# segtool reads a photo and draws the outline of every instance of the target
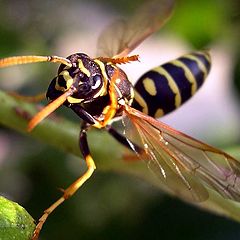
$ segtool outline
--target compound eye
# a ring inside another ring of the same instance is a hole
[[[89,77],[87,75],[83,74],[84,75],[80,75],[81,82],[89,82]]]
[[[94,90],[98,88],[99,88],[99,87],[102,83],[102,76],[98,74],[97,74],[92,77],[93,81],[92,89],[94,89]]]

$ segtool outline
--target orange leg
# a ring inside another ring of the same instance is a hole
[[[96,168],[95,164],[90,154],[89,148],[87,143],[86,132],[86,128],[83,126],[80,133],[79,144],[80,144],[80,148],[85,159],[87,166],[87,170],[84,174],[84,175],[79,178],[66,189],[65,188],[64,193],[62,197],[60,198],[47,209],[44,212],[44,213],[39,220],[39,221],[35,229],[34,233],[32,237],[32,240],[37,240],[39,236],[41,230],[45,222],[50,214],[61,204],[66,200],[72,196],[91,176]]]
[[[32,118],[28,124],[28,126],[27,130],[30,131],[45,118],[59,107],[66,101],[67,97],[72,95],[74,91],[70,88],[69,90],[65,92],[53,101],[51,102],[40,111]]]
[[[119,74],[119,69],[116,69],[111,79],[109,90],[109,92],[110,100],[111,104],[104,108],[103,112],[104,116],[104,120],[103,121],[99,121],[93,125],[94,127],[98,128],[102,128],[106,126],[115,115],[117,111],[118,107],[118,100],[116,96],[117,96],[115,86],[116,88],[115,83],[118,78]]]

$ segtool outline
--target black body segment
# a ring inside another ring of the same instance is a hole
[[[114,75],[115,71],[118,71],[117,81],[115,83],[117,90],[115,94],[117,99],[122,99],[130,105],[132,103],[133,95],[133,87],[124,71],[122,70],[114,64],[106,62],[103,62],[97,58],[93,59],[83,53],[76,53],[65,58],[71,61],[71,67],[61,64],[58,70],[58,75],[52,80],[45,96],[52,101],[56,99],[71,88],[73,89],[73,94],[67,98],[63,105],[72,109],[78,116],[89,124],[95,124],[97,120],[101,121],[104,117],[105,112],[107,112],[111,102],[109,92],[110,83]],[[116,117],[121,113],[122,109],[116,109]]]
[[[141,111],[150,116],[157,118],[162,116],[172,111],[180,106],[194,95],[197,90],[201,87],[209,72],[211,66],[211,62],[209,54],[207,51],[197,51],[199,52],[190,53],[157,67],[152,69],[140,77],[134,86],[135,94],[132,107]]]

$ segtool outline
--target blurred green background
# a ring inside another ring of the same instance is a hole
[[[136,80],[144,71],[148,69],[194,49],[210,48],[213,56],[213,68],[208,81],[199,94],[175,113],[169,115],[163,120],[175,127],[216,146],[229,150],[240,144],[239,123],[240,77],[240,1],[208,0],[197,1],[189,0],[179,0],[172,18],[162,30],[136,50],[141,57],[141,65],[131,64],[127,67],[129,76]],[[96,171],[95,175],[81,189],[75,196],[54,212],[41,233],[41,239],[174,239],[216,239],[220,240],[240,238],[240,224],[205,212],[166,195],[148,183],[134,177],[121,173]],[[105,0],[99,1],[74,1],[52,0],[34,1],[0,0],[0,57],[31,54],[67,56],[75,52],[85,52],[94,57],[97,37],[103,28],[117,16],[128,15],[143,1],[109,1]],[[30,138],[19,134],[2,126],[0,130],[0,194],[9,197],[24,206],[36,220],[59,195],[58,188],[67,186],[83,172],[77,157],[62,152]],[[15,91],[29,95],[46,91],[49,82],[56,75],[57,65],[45,63],[15,67],[1,70],[1,88],[7,91]],[[57,111],[76,122],[80,120],[67,109]],[[95,153],[96,165],[102,159]],[[90,144],[94,144],[94,139]]]

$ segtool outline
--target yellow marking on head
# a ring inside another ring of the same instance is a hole
[[[58,78],[57,78],[55,86],[56,90],[63,91],[63,92],[69,89],[73,83],[73,79],[72,78],[67,70],[63,70],[59,75],[62,75],[66,83],[66,86],[67,88],[60,86],[58,82]]]
[[[197,82],[195,78],[195,77],[190,70],[184,63],[179,60],[175,60],[170,62],[172,63],[172,64],[181,68],[185,71],[184,72],[186,78],[191,84],[191,95],[193,95],[197,90]]]
[[[203,73],[204,75],[204,79],[207,77],[208,73],[208,71],[206,67],[203,63],[204,62],[200,61],[198,57],[190,54],[186,55],[184,55],[184,57],[192,60],[196,62],[199,68]],[[206,57],[204,54],[203,56],[206,58]],[[201,54],[200,52],[199,54]]]
[[[155,83],[152,79],[148,78],[145,78],[143,81],[143,85],[145,90],[152,96],[156,96],[157,95],[157,91]]]
[[[75,103],[80,103],[85,99],[80,99],[69,96],[68,98],[67,96],[67,101],[70,103],[74,104]]]
[[[91,73],[90,72],[83,64],[82,60],[80,59],[78,59],[78,66],[81,71],[85,74],[88,76],[86,77],[90,77]]]
[[[163,67],[159,66],[160,67],[157,67],[151,70],[161,74],[162,75],[167,79],[168,83],[169,86],[172,91],[175,95],[175,106],[176,108],[180,106],[181,105],[181,101],[182,101],[179,89],[177,85],[172,77]]]
[[[103,83],[102,89],[99,91],[100,95],[101,96],[102,96],[106,95],[107,91],[108,78],[105,68],[105,64],[101,61],[97,59],[94,59],[94,62],[99,65],[103,78],[104,82]]]
[[[137,103],[142,107],[142,111],[143,113],[148,114],[148,107],[146,102],[142,97],[137,91],[138,90],[134,89],[134,98]]]
[[[163,109],[159,108],[160,109],[157,109],[154,115],[154,118],[159,118],[164,115],[164,113]]]

